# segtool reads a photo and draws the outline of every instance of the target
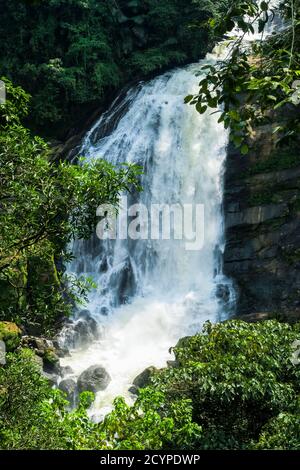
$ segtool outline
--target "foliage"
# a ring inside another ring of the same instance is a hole
[[[191,400],[187,399],[180,399],[172,401],[169,406],[165,394],[150,387],[141,390],[138,397],[133,406],[127,405],[123,398],[117,398],[114,403],[114,409],[105,419],[102,427],[105,437],[105,441],[108,449],[122,450],[127,449],[131,450],[160,449],[181,449],[190,448],[197,440],[201,433],[201,427],[192,421],[192,411]]]
[[[267,450],[271,449],[280,450],[300,450],[300,423],[299,410],[297,414],[281,413],[275,418],[270,421],[263,429],[258,442],[253,445],[253,449],[260,450]]]
[[[292,326],[272,320],[255,324],[232,320],[218,325],[206,324],[202,333],[181,340],[174,350],[178,366],[161,370],[152,378],[152,384],[141,390],[134,404],[130,406],[121,398],[115,399],[113,411],[99,424],[93,423],[88,417],[87,410],[93,398],[91,394],[83,394],[79,408],[69,411],[60,391],[50,389],[45,380],[41,376],[32,352],[25,350],[7,356],[7,365],[0,370],[0,448],[9,449],[141,449],[299,449],[300,415],[299,401],[300,383],[300,369],[291,362],[294,341],[299,338],[300,330],[299,324]]]
[[[87,449],[158,449],[171,444],[182,447],[198,436],[200,429],[196,424],[192,423],[190,402],[185,399],[172,404],[171,411],[164,412],[164,395],[151,390],[144,390],[134,406],[130,407],[120,398],[115,401],[115,410],[107,417],[103,423],[95,424],[88,418],[87,410],[93,399],[93,394],[86,392],[82,394],[78,408],[71,411],[67,411],[67,404],[60,391],[50,389],[45,380],[41,375],[32,352],[28,350],[22,350],[16,354],[9,354],[7,358],[7,365],[0,370],[0,449],[66,449],[70,450]]]
[[[163,392],[168,403],[179,398],[192,400],[194,422],[201,426],[202,434],[196,445],[203,449],[236,449],[251,448],[257,441],[262,448],[267,439],[271,447],[273,432],[281,448],[285,448],[287,442],[277,437],[279,427],[271,424],[279,422],[283,413],[293,416],[288,426],[293,447],[299,434],[299,387],[300,369],[291,362],[293,342],[299,338],[299,325],[294,327],[275,321],[268,321],[255,324],[250,324],[240,321],[228,321],[222,324],[214,325],[207,323],[204,328],[204,333],[181,341],[174,351],[179,367],[166,369],[155,377],[153,384],[155,389]]]
[[[167,0],[163,2],[156,0],[108,0],[104,1],[92,0],[46,0],[34,2],[7,0],[0,0],[1,11],[0,26],[0,39],[1,43],[0,64],[1,73],[20,85],[33,95],[32,108],[29,121],[40,134],[58,136],[65,132],[77,119],[78,114],[82,116],[84,104],[87,113],[101,103],[106,104],[111,98],[111,93],[129,81],[183,62],[198,60],[201,55],[205,54],[211,43],[207,20],[216,15],[228,5],[229,0],[221,0],[218,5],[210,0]]]
[[[39,137],[32,137],[28,129],[23,127],[19,119],[27,113],[28,96],[19,88],[14,88],[10,82],[6,80],[7,90],[7,102],[0,107],[0,175],[1,182],[0,199],[1,208],[0,217],[1,236],[0,241],[0,291],[9,297],[0,307],[4,319],[24,320],[20,315],[27,318],[32,318],[44,324],[47,320],[50,325],[54,317],[63,314],[68,307],[65,285],[70,281],[79,293],[92,282],[88,280],[72,280],[56,270],[55,259],[66,260],[71,258],[66,246],[75,238],[89,238],[96,224],[96,208],[101,204],[107,203],[117,205],[120,193],[133,187],[139,189],[137,177],[140,172],[138,167],[129,165],[116,168],[105,161],[100,160],[76,165],[52,160],[50,151],[45,142]],[[73,301],[71,291],[68,298]],[[61,302],[64,296],[65,303]]]
[[[86,410],[91,403],[92,397],[89,393],[84,394],[78,408],[70,413],[66,409],[67,403],[59,391],[51,389],[41,374],[38,366],[34,359],[34,354],[29,350],[22,350],[18,353],[7,355],[7,365],[0,370],[0,449],[65,449],[72,448],[76,439],[78,447],[86,445],[86,439],[82,439],[82,433],[89,437],[94,425],[87,417]]]
[[[0,322],[0,340],[5,342],[6,346],[7,351],[12,351],[18,347],[20,342],[21,332],[20,328],[15,324],[10,322],[2,321],[4,322]]]
[[[299,63],[300,56],[299,41],[299,24],[300,5],[298,0],[290,0],[272,8],[273,2],[269,1],[257,2],[253,0],[240,0],[234,2],[225,17],[219,22],[212,20],[210,24],[216,36],[221,38],[225,35],[231,35],[228,45],[228,56],[213,65],[208,65],[204,67],[206,75],[200,82],[199,92],[196,96],[189,95],[185,101],[195,105],[199,112],[203,113],[210,109],[214,109],[220,112],[219,122],[223,122],[226,128],[230,128],[232,142],[240,149],[242,154],[248,153],[251,140],[255,134],[255,126],[274,120],[274,111],[278,111],[288,104],[295,108],[299,101],[296,83],[300,76]],[[278,135],[278,143],[283,144],[289,142],[292,138],[296,138],[299,131],[299,119],[294,118],[274,128],[274,133]],[[290,21],[283,31],[274,34],[264,41],[264,34],[267,24],[277,21],[276,15],[280,9],[286,14]],[[256,24],[261,38],[245,45],[245,39],[249,33],[254,34]],[[241,31],[239,35],[234,37],[237,33],[237,28]]]

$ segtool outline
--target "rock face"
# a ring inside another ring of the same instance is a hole
[[[224,272],[235,281],[238,293],[237,311],[239,315],[260,312],[279,312],[298,311],[300,304],[300,165],[298,145],[280,150],[274,148],[272,137],[274,124],[257,129],[253,152],[246,156],[241,156],[235,148],[229,147],[225,180],[224,206],[226,237],[226,246],[224,256]]]
[[[95,393],[102,390],[106,389],[111,380],[111,378],[103,366],[95,365],[90,367],[82,373],[80,375],[77,382],[77,386],[79,393],[86,391],[90,391]]]
[[[119,268],[111,273],[109,281],[111,288],[115,289],[116,296],[120,305],[127,303],[130,298],[133,297],[136,291],[136,282],[132,265],[130,259],[126,257],[126,259]]]
[[[70,379],[64,379],[59,383],[58,388],[63,392],[66,394],[67,399],[72,405],[75,404],[77,393],[77,387],[76,383],[73,379],[69,378]]]

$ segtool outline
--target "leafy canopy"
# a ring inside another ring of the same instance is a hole
[[[204,66],[205,77],[200,81],[199,93],[195,96],[191,95],[187,96],[186,101],[195,106],[201,115],[210,109],[220,113],[219,121],[231,130],[231,139],[236,146],[241,149],[242,154],[247,154],[255,133],[255,126],[273,121],[275,112],[288,105],[295,109],[300,100],[298,87],[300,74],[300,60],[299,25],[300,5],[298,0],[291,0],[279,3],[275,8],[272,1],[239,0],[233,2],[231,7],[221,21],[211,20],[210,24],[216,38],[221,39],[228,35],[228,44],[227,57],[213,65]],[[277,143],[284,144],[297,137],[299,130],[299,118],[293,118],[285,121],[281,126],[274,126],[274,133],[278,136]],[[248,35],[256,32],[259,36],[256,41],[246,44],[244,40]],[[273,34],[265,41],[265,34],[267,25],[274,28]],[[287,21],[283,29],[279,28],[279,15],[286,17]],[[236,37],[237,27],[240,33]]]

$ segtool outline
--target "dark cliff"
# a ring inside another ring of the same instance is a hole
[[[256,131],[251,151],[248,156],[243,156],[233,146],[229,145],[225,182],[224,208],[226,232],[226,245],[224,257],[224,272],[235,281],[238,293],[237,311],[239,315],[248,315],[248,318],[262,318],[256,313],[265,313],[269,316],[281,316],[290,320],[300,318],[300,166],[299,143],[294,143],[279,149],[275,149],[273,129],[284,118],[273,117],[272,124],[261,126]],[[295,109],[285,111],[286,117],[290,118]]]

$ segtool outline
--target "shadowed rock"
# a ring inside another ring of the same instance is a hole
[[[95,393],[106,389],[111,380],[111,379],[104,367],[97,365],[93,365],[80,374],[77,382],[77,386],[79,393],[86,391],[90,391]]]
[[[152,366],[145,369],[145,370],[134,379],[133,384],[136,388],[143,388],[150,384],[151,382],[151,376],[158,370],[154,367]]]
[[[77,387],[76,383],[73,379],[69,378],[70,379],[65,379],[60,382],[58,386],[59,390],[60,390],[66,394],[67,399],[71,404],[75,404],[75,401],[77,393]]]

